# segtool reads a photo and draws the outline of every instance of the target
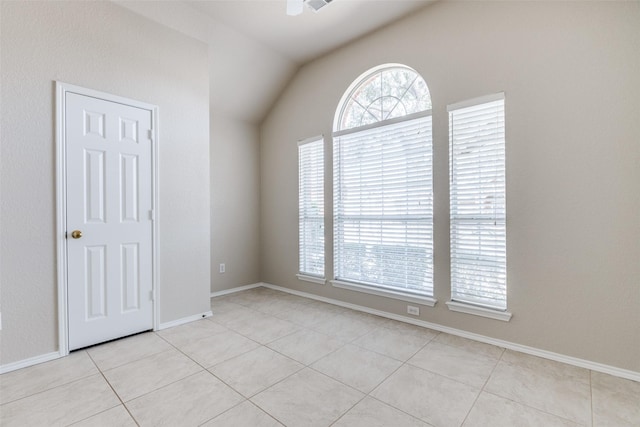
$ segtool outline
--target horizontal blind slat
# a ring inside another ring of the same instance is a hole
[[[433,295],[432,277],[433,237],[432,189],[431,116],[406,120],[375,128],[334,136],[334,258],[336,279],[384,288],[408,290],[429,296]]]
[[[505,131],[504,99],[449,110],[450,137],[450,234],[452,299],[499,309],[506,309],[506,218]]]
[[[298,146],[299,186],[299,272],[324,278],[324,140],[321,138],[316,140],[311,140]]]

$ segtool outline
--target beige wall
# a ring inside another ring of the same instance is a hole
[[[210,275],[208,62],[206,45],[152,22],[109,2],[3,2],[1,6],[1,74],[0,217],[0,282],[2,289],[2,347],[0,363],[4,364],[57,351],[57,304],[55,218],[55,198],[54,81],[58,80],[158,105],[160,121],[160,235],[161,323],[208,311]]]
[[[258,129],[256,125],[232,118],[212,109],[211,114],[211,252],[211,291],[214,292],[259,282],[259,148]],[[219,263],[224,263],[227,271],[223,274],[219,273]]]
[[[258,282],[259,278],[259,136],[257,123],[264,115],[297,68],[295,64],[262,44],[223,24],[212,19],[186,4],[174,1],[153,1],[153,7],[149,7],[149,2],[113,0],[118,4],[145,17],[202,41],[209,46],[210,109],[211,223],[211,293]],[[219,263],[226,263],[226,273],[219,274]],[[259,64],[260,73],[256,73],[256,64]]]
[[[297,225],[296,140],[322,133],[330,135],[337,102],[355,77],[379,63],[400,62],[420,71],[430,88],[434,107],[435,295],[439,301],[435,308],[423,307],[420,318],[438,324],[638,372],[640,368],[640,23],[640,2],[439,2],[412,16],[303,67],[261,126],[261,279],[266,282],[403,315],[407,303],[296,280]],[[514,317],[507,323],[449,311],[445,304],[449,297],[447,104],[500,91],[506,92],[508,240],[508,306]],[[327,277],[332,275],[332,246],[327,238]],[[326,186],[326,212],[331,212],[331,187]],[[326,175],[331,175],[330,141],[328,137]]]

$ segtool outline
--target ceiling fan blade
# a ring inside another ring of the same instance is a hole
[[[305,0],[287,0],[287,15],[291,16],[295,16],[301,14],[303,10],[303,1]]]

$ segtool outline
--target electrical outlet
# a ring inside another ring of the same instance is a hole
[[[225,273],[225,264],[223,263],[222,262],[219,266],[219,273]]]
[[[420,312],[419,307],[413,306],[407,306],[407,313],[411,315],[419,316]]]

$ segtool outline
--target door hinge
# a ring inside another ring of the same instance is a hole
[[[155,301],[155,294],[154,290],[151,290],[149,293],[149,298],[151,301]]]
[[[149,129],[148,132],[148,139],[152,141],[153,141],[153,129]]]
[[[149,219],[151,220],[155,220],[155,212],[152,208],[150,211],[149,209]]]

